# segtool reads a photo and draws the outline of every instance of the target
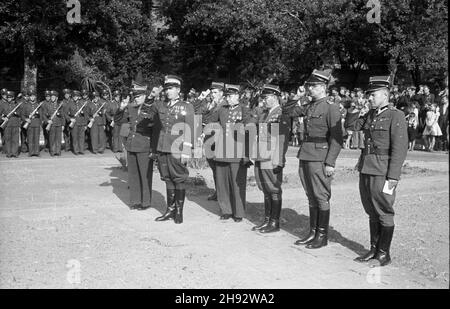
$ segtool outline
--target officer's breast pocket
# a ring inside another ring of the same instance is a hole
[[[325,118],[323,114],[314,114],[308,117],[310,118],[308,119],[312,126],[319,126],[324,124],[325,122],[324,120]]]
[[[374,138],[381,138],[385,137],[389,135],[389,126],[388,121],[386,121],[382,120],[382,121],[377,122],[373,129],[373,133],[372,133]]]

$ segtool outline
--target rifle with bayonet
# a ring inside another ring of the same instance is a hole
[[[63,103],[64,102],[61,102],[52,115],[50,119],[50,121],[54,121],[53,120],[56,116],[61,107],[62,107]],[[50,130],[52,123],[53,122],[51,122],[47,124],[46,129],[47,131],[51,131]]]
[[[75,124],[76,120],[76,116],[77,118],[89,101],[87,99],[84,104],[81,107],[75,114],[69,125],[70,128],[73,128]]]
[[[92,127],[96,117],[97,117],[99,113],[106,104],[107,102],[106,100],[95,113],[94,113],[92,118],[87,126],[89,128],[91,128]]]
[[[39,109],[46,101],[41,101],[43,102],[39,103],[37,107],[30,113],[28,118],[23,126],[24,130],[25,128],[26,130],[31,123],[31,119],[32,120]]]
[[[16,111],[24,102],[25,101],[23,101],[19,103],[9,114],[4,117],[5,120],[3,122],[0,126],[0,128],[4,129],[6,126],[11,117]]]

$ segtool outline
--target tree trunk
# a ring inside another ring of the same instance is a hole
[[[21,90],[22,92],[28,90],[30,86],[33,86],[35,90],[36,89],[37,81],[37,67],[33,56],[35,48],[33,40],[24,45],[24,72],[22,81],[21,86]]]

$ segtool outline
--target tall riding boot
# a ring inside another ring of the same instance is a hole
[[[315,237],[317,229],[318,221],[318,216],[319,208],[315,207],[310,207],[309,210],[310,215],[309,219],[310,223],[310,230],[309,234],[305,237],[295,242],[295,245],[305,245],[311,242]]]
[[[379,242],[378,250],[374,258],[375,259],[379,261],[381,267],[390,264],[391,260],[390,255],[390,247],[393,236],[394,228],[394,226],[384,227],[386,226],[381,226],[381,230]]]
[[[271,213],[271,200],[270,195],[266,195],[265,193],[264,198],[264,210],[265,218],[263,222],[259,225],[252,228],[252,231],[256,231],[267,226],[268,225]]]
[[[174,219],[175,215],[175,190],[173,189],[167,189],[167,209],[165,213],[161,216],[156,218],[155,221],[165,221],[170,219]]]
[[[183,223],[183,210],[185,198],[185,189],[176,189],[175,192],[175,208],[176,206],[175,212],[175,216],[174,220],[176,224],[180,224]]]
[[[370,235],[370,251],[364,255],[361,256],[354,259],[355,261],[360,262],[367,262],[370,260],[374,258],[377,252],[378,243],[380,235],[380,226],[379,222],[375,222],[369,221]]]
[[[269,233],[278,232],[280,229],[280,217],[282,205],[282,201],[281,194],[273,194],[271,197],[271,213],[269,221],[267,225],[259,230],[259,232],[264,233]]]
[[[328,237],[328,229],[329,223],[330,211],[329,209],[327,210],[319,210],[318,221],[318,229],[316,233],[315,238],[308,244],[307,244],[306,248],[311,249],[315,249],[323,247],[327,245]]]

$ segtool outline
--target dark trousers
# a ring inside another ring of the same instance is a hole
[[[29,156],[35,155],[39,155],[40,151],[40,147],[39,143],[40,137],[40,126],[37,127],[28,127],[27,132],[28,130],[27,134],[28,148]]]
[[[20,151],[24,153],[28,151],[29,151],[28,144],[28,133],[27,129],[25,129],[21,127],[20,130]]]
[[[72,140],[72,144],[74,153],[83,153],[85,149],[85,127],[83,126],[74,126],[71,131]]]
[[[377,222],[386,227],[394,226],[394,212],[393,205],[395,201],[396,191],[391,195],[383,193],[383,188],[386,180],[386,176],[381,176],[369,175],[360,173],[359,188],[361,200],[365,211],[369,217],[369,221],[373,222]]]
[[[62,131],[62,127],[60,126],[51,126],[51,127],[48,134],[49,134],[49,151],[51,155],[56,155],[54,154],[60,155],[61,153],[61,149]]]
[[[276,175],[273,171],[273,169],[265,169],[261,168],[261,162],[257,161],[255,164],[255,177],[258,188],[266,195],[277,194],[281,194],[282,192],[281,186],[283,177],[282,175],[282,171]]]
[[[151,205],[152,188],[153,166],[153,161],[149,157],[149,152],[128,152],[128,180],[130,191],[130,201],[131,205],[141,204],[146,207]]]
[[[70,151],[72,147],[71,144],[71,139],[69,126],[68,122],[64,128],[63,132],[64,140],[64,147],[65,151]]]
[[[185,164],[182,163],[180,158],[176,157],[169,153],[158,153],[158,166],[161,178],[166,184],[166,189],[176,189],[180,190],[185,189],[185,183],[189,176],[189,172]]]
[[[331,177],[327,177],[325,173],[325,166],[324,162],[304,161],[300,159],[299,168],[299,174],[301,181],[303,187],[307,196],[310,208],[318,208],[321,210],[329,210],[330,206],[329,203],[331,196]]]
[[[103,127],[103,125],[93,125],[90,129],[90,138],[92,150],[94,153],[99,152],[104,152],[104,151],[106,147],[106,140],[105,131]]]
[[[216,161],[215,161],[212,159],[207,159],[208,164],[211,169],[213,173],[213,178],[215,186],[215,190],[217,186],[216,183]]]
[[[245,217],[246,190],[247,169],[239,163],[216,162],[216,172],[217,180],[216,187],[219,206],[223,214],[232,214],[236,217],[241,218]]]
[[[49,147],[49,131],[46,130],[46,125],[48,125],[43,123],[42,126],[43,133],[44,139],[44,149],[49,149],[50,145]]]
[[[4,130],[5,148],[5,152],[7,156],[12,156],[10,155],[18,156],[19,154],[19,143],[20,127],[6,127]]]
[[[116,125],[113,127],[109,127],[109,141],[112,153],[113,152],[117,152],[122,151],[122,149],[120,137],[119,132],[120,134],[120,126],[116,126]]]

